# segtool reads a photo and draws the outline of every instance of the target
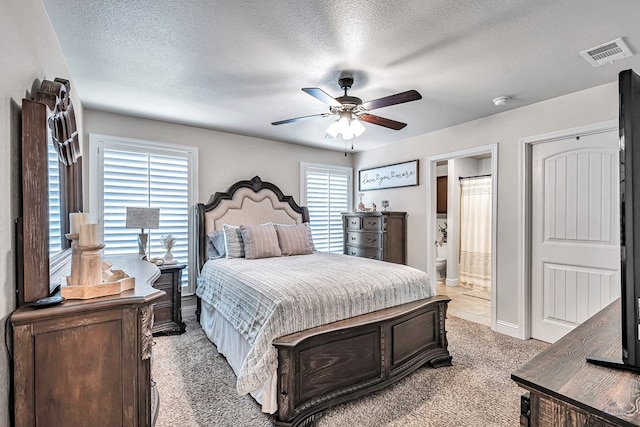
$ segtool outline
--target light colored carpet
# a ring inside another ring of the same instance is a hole
[[[522,392],[510,378],[510,373],[548,346],[544,343],[533,340],[523,341],[493,332],[485,326],[449,316],[447,326],[450,352],[453,357],[453,366],[439,369],[422,368],[389,388],[328,410],[318,423],[317,427],[414,427],[519,426],[519,399]],[[235,391],[235,376],[226,362],[206,336],[194,319],[187,319],[187,331],[184,335],[155,338],[153,375],[160,393],[160,408],[156,427],[190,426],[251,427],[270,427],[272,419],[262,412],[251,396],[238,396]]]

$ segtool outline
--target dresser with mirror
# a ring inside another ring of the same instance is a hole
[[[152,350],[153,304],[165,294],[151,286],[160,273],[157,267],[134,256],[117,256],[109,261],[135,279],[135,288],[119,294],[95,298],[67,300],[50,306],[37,303],[50,296],[71,272],[70,244],[65,235],[69,233],[69,212],[82,211],[82,160],[69,92],[69,82],[62,78],[33,85],[38,89],[22,102],[22,197],[21,216],[16,220],[17,250],[17,308],[10,317],[13,341],[12,356],[13,417],[15,426],[64,425],[153,426],[157,412],[158,395],[153,385],[151,368]],[[52,143],[56,145],[58,181],[50,180],[48,168],[56,166],[56,155],[51,162],[50,151]],[[51,215],[50,209],[56,209],[59,215]],[[53,239],[60,239],[58,244],[51,244]]]

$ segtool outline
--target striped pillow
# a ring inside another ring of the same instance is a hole
[[[244,246],[245,258],[249,259],[253,259],[273,257],[278,257],[282,255],[281,250],[278,244],[278,239],[275,228],[271,222],[266,224],[245,226],[241,224],[240,229]]]
[[[241,232],[239,227],[223,224],[223,228],[225,243],[226,254],[226,258],[241,258],[245,257],[244,245]]]
[[[310,242],[310,238],[308,233],[308,229],[304,224],[290,225],[285,225],[277,224],[275,227],[281,251],[283,256],[296,255],[302,255],[311,254],[313,251]]]

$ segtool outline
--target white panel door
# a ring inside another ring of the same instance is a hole
[[[532,338],[553,343],[620,296],[619,215],[619,153],[617,131],[603,133],[532,145],[532,210],[531,214]]]

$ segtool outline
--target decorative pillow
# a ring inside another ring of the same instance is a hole
[[[226,257],[225,236],[223,231],[213,231],[208,234],[208,251],[209,259],[222,257]]]
[[[278,242],[278,237],[275,229],[273,223],[265,223],[267,224],[245,226],[241,224],[240,229],[244,246],[245,257],[248,259],[253,259],[273,257],[278,257],[282,255]]]
[[[314,252],[317,250],[314,244],[311,230],[310,225],[308,222],[305,222],[304,224],[307,230],[307,234],[310,246],[313,252]]]
[[[285,225],[277,224],[275,227],[280,248],[283,256],[296,255],[304,255],[313,253],[309,240],[307,227],[303,224],[291,225]]]
[[[239,226],[234,226],[223,224],[223,231],[224,235],[225,245],[226,258],[241,258],[245,257],[244,244],[241,232]]]

